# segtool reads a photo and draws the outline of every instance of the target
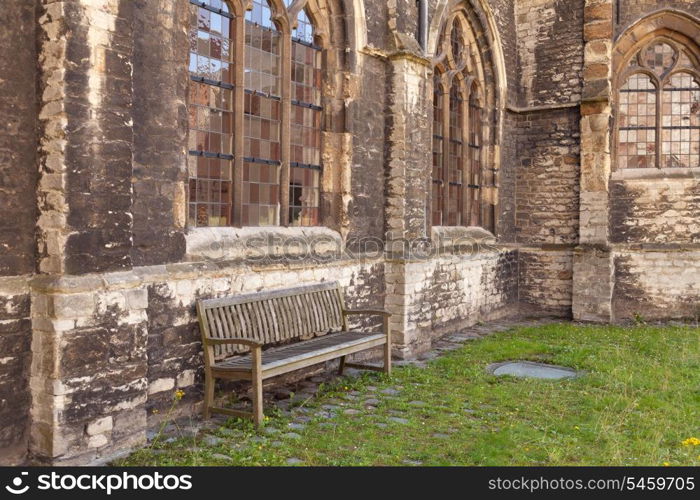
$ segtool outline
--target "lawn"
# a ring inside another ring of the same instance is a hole
[[[427,368],[409,366],[397,368],[391,378],[376,374],[364,374],[358,378],[343,377],[323,389],[320,397],[302,403],[289,416],[271,415],[264,431],[258,433],[246,422],[233,420],[197,438],[185,437],[167,443],[163,439],[121,461],[117,465],[407,465],[700,465],[700,440],[700,414],[700,328],[679,326],[598,327],[569,324],[554,324],[540,327],[522,327],[471,342],[429,363]],[[572,380],[552,381],[498,378],[486,372],[489,363],[517,359],[554,363],[586,371],[584,376]]]

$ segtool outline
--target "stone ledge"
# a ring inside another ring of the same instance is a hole
[[[432,241],[442,250],[458,248],[462,248],[466,246],[480,246],[485,245],[488,250],[496,249],[497,239],[491,232],[483,228],[474,226],[470,227],[454,226],[456,227],[446,226],[434,226],[432,229]]]
[[[303,270],[342,266],[350,266],[354,264],[371,265],[386,262],[382,255],[377,257],[363,255],[351,259],[346,256],[330,259],[309,260],[293,259],[274,262],[265,261],[258,263],[242,261],[187,262],[163,265],[149,266],[135,268],[131,271],[84,275],[37,275],[24,277],[25,283],[18,282],[19,289],[23,294],[31,291],[41,294],[68,294],[91,293],[101,291],[121,291],[139,288],[144,285],[165,281],[197,280],[203,278],[212,279],[240,274],[259,272],[297,272]],[[2,281],[0,279],[0,290],[4,290]]]
[[[186,235],[187,257],[188,261],[262,261],[266,258],[280,258],[289,257],[293,259],[308,257],[318,257],[325,258],[342,255],[344,244],[340,233],[324,227],[306,228],[283,228],[279,227],[269,228],[240,228],[226,227],[224,228],[198,228],[190,230]]]
[[[655,253],[661,252],[666,253],[693,253],[700,252],[700,243],[634,243],[632,244],[613,244],[611,248],[614,253],[626,252]]]
[[[619,169],[612,172],[611,180],[615,181],[622,180],[637,180],[652,179],[656,180],[663,179],[695,179],[700,181],[700,168],[642,168],[640,169]]]

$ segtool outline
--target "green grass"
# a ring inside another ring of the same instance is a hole
[[[214,447],[190,438],[139,451],[117,465],[286,465],[289,458],[298,458],[306,465],[403,465],[409,460],[431,465],[700,465],[700,446],[681,444],[689,437],[700,437],[700,329],[691,327],[599,327],[555,324],[543,327],[521,328],[469,343],[462,348],[432,362],[426,370],[415,367],[397,368],[392,378],[369,373],[357,379],[340,378],[319,397],[303,405],[314,411],[331,402],[362,410],[361,415],[346,415],[341,412],[331,420],[314,417],[296,440],[281,437],[291,419],[272,416],[266,426],[283,430],[278,434],[256,433],[247,422],[232,420],[214,434],[224,439]],[[566,381],[543,381],[493,377],[484,370],[488,364],[513,359],[543,361],[585,370],[584,377]],[[365,411],[361,403],[370,396],[382,401],[375,411]],[[384,388],[400,388],[399,395],[392,398],[380,393]],[[389,420],[393,414],[408,419],[406,425]],[[362,394],[357,400],[345,399],[352,390]],[[423,407],[411,406],[412,400],[425,402]],[[334,428],[323,427],[323,421],[335,424]],[[233,459],[214,458],[217,453]]]

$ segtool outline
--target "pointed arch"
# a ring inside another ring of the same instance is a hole
[[[700,44],[700,22],[690,15],[671,10],[662,10],[640,20],[620,35],[613,50],[614,120],[615,124],[613,146],[616,169],[657,168],[700,168]]]
[[[479,0],[443,2],[439,3],[433,23],[432,49],[435,72],[440,75],[439,83],[443,86],[441,110],[450,109],[442,123],[443,137],[434,139],[434,151],[438,142],[442,143],[442,157],[434,154],[431,222],[435,225],[477,225],[495,232],[495,208],[497,204],[497,173],[500,165],[499,146],[502,135],[502,118],[505,93],[498,87],[506,72],[498,70],[495,60],[499,51],[494,45],[498,33],[489,33],[489,10],[482,10]],[[455,127],[457,99],[459,99],[459,127]],[[436,168],[437,158],[442,162],[441,168]],[[479,92],[476,99],[471,92]]]

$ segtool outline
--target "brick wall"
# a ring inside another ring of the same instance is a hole
[[[578,230],[580,151],[579,114],[576,108],[560,110],[519,114],[517,121],[517,156],[518,160],[516,198],[517,211],[515,224],[518,242],[528,244],[577,244]]]
[[[573,252],[571,248],[563,248],[555,246],[548,247],[520,248],[519,253],[519,300],[521,311],[527,314],[552,314],[567,318],[571,316],[572,296],[573,261]]]

